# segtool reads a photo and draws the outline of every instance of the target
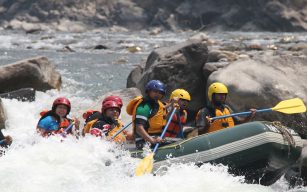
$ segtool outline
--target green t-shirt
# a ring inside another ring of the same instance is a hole
[[[150,104],[146,102],[142,103],[140,103],[136,110],[136,117],[134,118],[139,119],[141,119],[145,121],[149,121],[147,120],[149,119],[151,114],[152,108]]]

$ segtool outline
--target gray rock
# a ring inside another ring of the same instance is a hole
[[[5,122],[7,118],[5,112],[1,98],[0,99],[0,129],[4,129],[5,127]]]
[[[215,50],[211,50],[213,51],[210,51],[208,57],[208,61],[206,62],[218,62],[224,60],[222,61],[226,61],[231,62],[236,60],[240,57],[237,54],[230,51]]]
[[[52,65],[46,57],[37,57],[20,61],[13,64],[6,65],[0,67],[0,82],[1,86],[0,89],[0,93],[4,93],[13,91],[24,88],[32,88],[41,91],[45,91],[51,89],[59,89],[61,85],[61,77],[59,73],[55,69],[54,65]]]
[[[139,65],[131,71],[127,79],[127,83],[126,87],[128,88],[133,87],[135,87],[138,81],[141,79],[142,75],[142,74],[144,70],[142,66]]]
[[[108,47],[104,45],[97,45],[92,49],[100,50],[104,49],[108,49]]]
[[[218,70],[218,69],[226,67],[226,66],[230,64],[227,62],[209,62],[211,63],[206,63],[203,68],[203,74],[206,79],[208,79],[208,78],[213,72]]]
[[[24,88],[14,91],[6,93],[0,94],[0,97],[3,98],[12,99],[16,99],[22,101],[28,101],[30,102],[35,100],[35,90],[32,88]]]

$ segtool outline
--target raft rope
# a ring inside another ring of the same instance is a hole
[[[283,125],[280,121],[276,121],[272,122],[272,125],[277,128],[282,135],[284,140],[289,144],[288,147],[288,156],[290,156],[291,147],[295,148],[296,146],[295,140],[294,139],[291,133],[289,132],[287,127]]]

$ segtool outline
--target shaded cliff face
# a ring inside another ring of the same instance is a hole
[[[181,0],[117,0],[64,0],[60,1],[54,0],[30,0],[32,1],[18,0],[14,1],[8,0],[0,0],[0,23],[3,28],[23,29],[30,32],[38,30],[44,30],[53,29],[63,31],[84,31],[91,28],[102,27],[110,27],[116,25],[136,30],[155,26],[159,26],[169,30],[186,29],[227,30],[258,31],[307,31],[307,5],[306,0],[294,0],[290,1],[282,0],[242,0],[232,1],[222,0],[218,1],[206,0],[193,0],[189,1]]]
[[[241,0],[233,1],[221,0],[217,1],[207,0],[196,0],[188,1],[178,0],[170,1],[164,0],[146,1],[136,0],[140,6],[144,8],[151,7],[150,12],[152,14],[156,14],[160,11],[161,14],[170,21],[173,14],[176,26],[185,27],[194,29],[205,28],[206,30],[215,29],[232,30],[255,31],[303,31],[307,30],[306,14],[307,12],[307,4],[306,0],[296,0],[292,1],[278,0]]]

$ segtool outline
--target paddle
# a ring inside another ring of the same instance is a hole
[[[154,148],[152,152],[143,159],[141,161],[137,167],[136,170],[136,176],[141,176],[152,171],[153,167],[153,159],[154,155],[158,148],[160,144],[161,143],[157,143]],[[170,123],[176,111],[176,108],[174,108],[162,133],[160,137],[163,138]]]
[[[64,130],[65,131],[61,133],[61,136],[66,137],[67,132],[74,126],[74,122],[73,122]]]
[[[123,131],[133,123],[131,121],[129,124],[123,127],[118,131],[111,137],[112,140]]]
[[[297,98],[295,98],[293,99],[285,100],[278,103],[275,107],[271,108],[256,110],[257,113],[262,112],[276,111],[279,112],[287,114],[291,114],[300,113],[306,112],[306,107],[301,99]],[[233,113],[233,114],[215,117],[211,118],[211,120],[213,120],[230,117],[237,116],[241,116],[248,115],[252,113],[253,112],[249,111],[247,112]]]

